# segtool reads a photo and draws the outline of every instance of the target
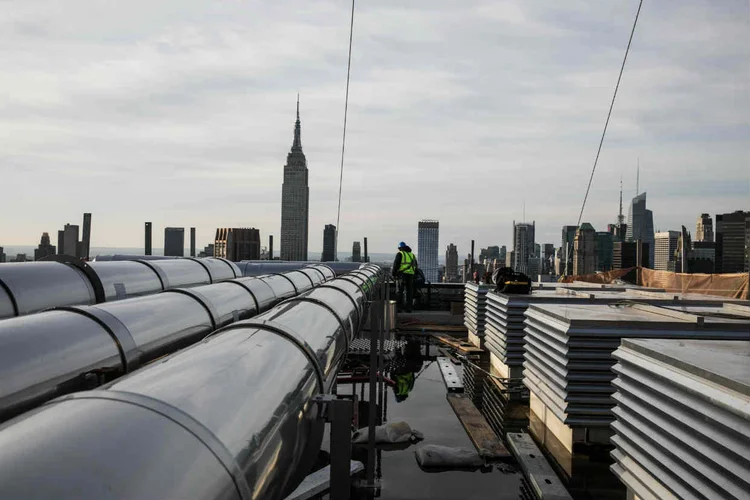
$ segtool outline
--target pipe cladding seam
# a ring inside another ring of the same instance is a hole
[[[93,390],[63,396],[47,403],[49,405],[72,400],[91,399],[108,400],[138,406],[158,414],[172,421],[183,428],[201,442],[219,461],[226,470],[232,479],[242,500],[251,500],[252,496],[248,483],[238,464],[224,444],[207,428],[197,420],[180,409],[162,401],[148,396],[124,391],[102,390]]]
[[[325,374],[315,353],[311,346],[306,342],[302,336],[292,330],[288,327],[280,325],[275,322],[270,320],[254,319],[250,319],[229,325],[213,332],[204,338],[205,340],[230,330],[239,329],[243,329],[249,326],[261,330],[265,330],[283,337],[296,345],[311,362],[315,371],[320,394],[325,394]]]
[[[14,312],[14,317],[20,316],[18,304],[15,296],[12,292],[9,286],[0,278],[0,286],[7,294],[11,302],[12,307]]]
[[[344,290],[326,283],[319,286],[315,289],[328,289],[335,290],[345,295],[351,302],[354,307],[354,311],[357,315],[357,325],[361,325],[362,315],[359,307],[353,297]]]
[[[295,295],[300,293],[293,281],[289,277],[284,274],[280,273],[269,273],[268,275],[264,276],[258,276],[259,279],[266,280],[263,278],[274,276],[280,276],[287,280],[292,286],[295,292]]]
[[[230,283],[235,284],[243,288],[249,293],[252,298],[255,305],[256,311],[256,315],[261,313],[259,304],[257,299],[255,295],[249,287],[238,281],[236,281],[236,278],[225,281],[226,283]]]
[[[198,259],[193,257],[184,257],[185,260],[188,260],[196,262],[205,270],[208,275],[209,279],[209,284],[213,284],[214,283],[213,276],[208,266],[202,262]]]
[[[214,306],[213,303],[200,293],[190,289],[178,288],[174,288],[161,293],[177,293],[189,296],[198,302],[207,312],[211,321],[211,329],[212,331],[216,330],[220,318],[218,312]]]
[[[63,306],[50,309],[48,311],[65,311],[75,313],[88,318],[99,324],[108,333],[115,343],[120,353],[121,358],[123,362],[123,373],[128,373],[137,369],[141,366],[140,358],[142,353],[138,347],[130,332],[122,322],[110,313],[94,306]]]
[[[278,306],[299,302],[309,302],[320,306],[326,309],[333,314],[333,315],[338,321],[344,333],[345,345],[344,355],[349,352],[350,337],[346,333],[347,329],[344,321],[333,308],[333,307],[320,299],[304,296],[300,296],[287,299],[278,304]]]
[[[160,267],[153,264],[146,260],[137,259],[132,262],[138,262],[152,269],[157,276],[160,281],[162,285],[162,290],[166,290],[170,288],[169,280],[165,272]]]

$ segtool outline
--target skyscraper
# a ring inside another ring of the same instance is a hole
[[[455,244],[452,243],[447,246],[445,259],[446,265],[445,281],[451,283],[458,281],[458,257],[457,248]]]
[[[361,249],[361,244],[359,241],[355,241],[354,243],[353,241],[352,254],[352,262],[362,262]]]
[[[637,242],[625,242],[615,241],[613,244],[613,269],[625,269],[637,266]],[[644,243],[642,245],[643,254],[640,263],[641,267],[650,267],[651,265],[648,259],[650,252],[648,244]]]
[[[297,101],[297,118],[295,124],[293,144],[283,171],[281,223],[281,246],[280,255],[282,260],[297,261],[306,261],[308,253],[309,190],[308,183],[308,170],[301,143],[301,125],[299,115],[299,95]]]
[[[699,242],[714,242],[714,237],[713,222],[709,214],[703,213],[698,217],[696,225],[696,235],[694,241]]]
[[[78,256],[82,259],[89,260],[90,256],[91,221],[91,213],[83,213],[83,224],[81,246],[81,250]]]
[[[38,247],[34,252],[34,260],[39,260],[43,258],[48,256],[55,255],[56,250],[55,246],[51,245],[49,233],[43,231],[41,238],[40,243]]]
[[[561,247],[562,251],[561,260],[561,273],[564,275],[571,275],[573,272],[574,242],[575,234],[579,226],[568,225],[562,226],[562,242]]]
[[[528,267],[529,259],[535,253],[535,220],[530,224],[525,222],[519,223],[513,222],[513,249],[514,254],[512,267],[517,272],[528,274],[529,271]]]
[[[196,228],[191,226],[190,231],[190,256],[195,258],[196,254]],[[258,247],[259,245],[259,240],[258,242]]]
[[[164,246],[164,256],[175,256],[184,257],[184,228],[170,227],[165,227]]]
[[[581,275],[594,274],[597,268],[597,261],[596,242],[597,240],[596,231],[590,223],[584,222],[576,232],[574,243],[574,256],[573,275]]]
[[[646,194],[645,192],[632,199],[629,211],[627,233],[627,241],[634,241],[641,240],[649,245],[649,262],[653,264],[655,247],[654,242],[654,232],[653,215],[652,211],[646,208]]]
[[[655,247],[653,268],[656,270],[669,271],[674,272],[679,270],[675,268],[676,256],[680,235],[679,231],[668,230],[670,231],[658,232],[655,235]]]
[[[78,247],[79,226],[69,224],[65,224],[63,232],[63,254],[66,255],[75,257],[79,256]]]
[[[748,245],[750,245],[750,212],[736,211],[732,213],[716,214],[716,273],[738,273],[748,270]]]
[[[439,221],[435,220],[423,220],[418,222],[418,250],[417,259],[419,268],[423,271],[426,280],[432,283],[436,283],[438,279],[438,255],[439,233]]]
[[[323,244],[323,250],[321,258],[321,262],[331,262],[335,261],[336,255],[336,225],[329,224],[324,227]]]
[[[260,233],[258,229],[254,228],[217,228],[214,243],[213,256],[218,257],[225,258],[230,261],[237,262],[244,260],[258,260],[260,257]]]
[[[145,229],[144,227],[145,235],[144,233],[145,242],[144,255],[152,255],[152,222],[145,222]]]
[[[596,264],[597,271],[609,271],[613,269],[613,244],[615,237],[610,231],[601,231],[596,233],[596,243],[597,265]]]
[[[0,263],[5,263],[6,261],[6,255],[4,252],[4,248],[2,247],[0,247]]]

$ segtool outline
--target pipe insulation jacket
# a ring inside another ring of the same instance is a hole
[[[356,333],[367,305],[362,290],[342,291],[338,279],[279,304],[259,316],[227,325],[198,343],[95,390],[63,396],[0,426],[0,498],[61,499],[93,498],[115,500],[151,498],[170,499],[198,498],[208,500],[282,499],[293,490],[310,471],[322,441],[324,425],[313,397],[330,391],[352,336]],[[380,270],[371,265],[360,272],[373,286],[378,281]]]
[[[304,276],[300,293],[296,291],[291,280],[283,274],[253,278],[238,278],[196,287],[171,289],[158,294],[86,306],[63,306],[40,313],[0,321],[0,422],[62,395],[101,386],[154,360],[200,341],[212,332],[231,323],[249,318],[266,311],[280,302],[324,284],[327,273],[313,272]],[[177,259],[160,262],[182,262],[191,265],[189,260]],[[140,265],[124,261],[111,264]]]

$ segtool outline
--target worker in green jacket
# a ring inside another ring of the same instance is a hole
[[[418,267],[416,258],[412,252],[411,248],[403,242],[399,242],[398,251],[392,269],[392,273],[398,284],[398,307],[407,312],[411,312],[413,304],[414,289],[416,272]],[[404,303],[404,294],[406,302]]]

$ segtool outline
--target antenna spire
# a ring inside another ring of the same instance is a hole
[[[622,200],[623,187],[622,182],[622,177],[621,175],[620,184],[620,190],[619,205],[618,224],[621,225],[623,224],[624,220]]]
[[[292,147],[292,151],[302,151],[301,138],[301,125],[299,113],[299,92],[297,95],[297,106],[295,127],[294,134],[294,138]]]
[[[639,188],[639,181],[640,169],[639,162],[639,158],[638,156],[637,163],[637,176],[636,191],[636,195],[637,197],[640,193]]]

